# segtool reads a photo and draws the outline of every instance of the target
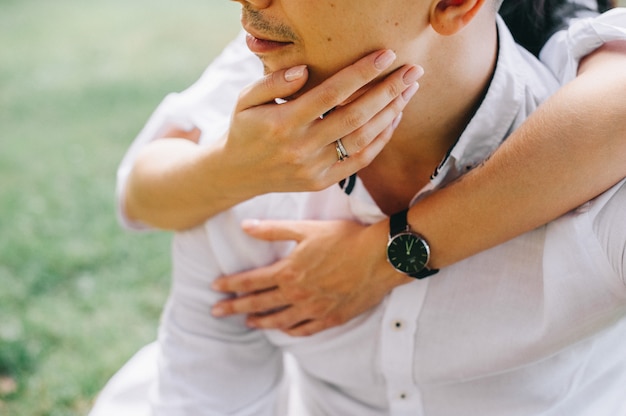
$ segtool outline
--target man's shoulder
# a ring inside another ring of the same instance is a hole
[[[506,71],[510,72],[512,77],[516,78],[518,84],[525,86],[526,93],[531,95],[536,102],[542,102],[555,92],[560,86],[556,78],[550,69],[535,56],[520,45],[516,43],[512,35],[506,25],[501,18],[498,18],[499,49],[498,64],[497,70]]]

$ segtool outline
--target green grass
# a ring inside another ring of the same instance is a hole
[[[157,321],[169,284],[169,236],[163,233],[131,235],[119,229],[114,216],[114,170],[131,140],[166,93],[181,90],[197,79],[204,67],[237,31],[238,5],[225,1],[188,0],[183,2],[152,0],[89,2],[70,0],[43,2],[36,0],[0,0],[2,11],[0,15],[0,415],[85,415],[96,393],[129,356],[154,337]]]
[[[114,178],[116,167],[131,140],[166,93],[182,89],[198,78],[203,68],[237,31],[238,6],[225,0],[147,0],[92,2],[73,0],[0,0],[0,243],[0,415],[37,416],[84,415],[104,382],[140,347],[154,338],[157,321],[169,284],[169,236],[161,233],[130,235],[119,229],[114,218]]]

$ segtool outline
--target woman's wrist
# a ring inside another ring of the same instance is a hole
[[[396,287],[413,281],[414,279],[396,270],[388,261],[386,248],[389,240],[389,220],[385,219],[377,223],[368,226],[364,233],[365,237],[363,246],[374,250],[369,257],[372,261],[371,269],[374,280],[373,284],[380,288],[384,293],[388,293]]]

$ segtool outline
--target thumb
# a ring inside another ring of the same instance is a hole
[[[304,236],[303,224],[299,221],[279,220],[268,220],[249,219],[242,221],[241,226],[244,232],[253,237],[259,239],[266,241],[282,241],[293,240],[298,242],[302,240]]]
[[[304,64],[287,69],[277,71],[267,75],[244,89],[239,98],[237,105],[236,111],[240,111],[270,102],[278,98],[288,97],[294,94],[303,87],[308,78],[308,69]]]

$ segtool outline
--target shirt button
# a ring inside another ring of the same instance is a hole
[[[400,400],[404,400],[408,399],[408,394],[403,392],[399,394],[399,398]]]
[[[391,325],[393,330],[398,331],[400,331],[404,329],[405,328],[405,324],[403,320],[394,320]]]

